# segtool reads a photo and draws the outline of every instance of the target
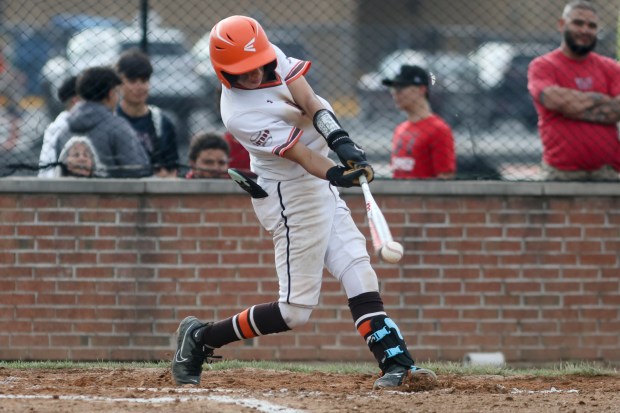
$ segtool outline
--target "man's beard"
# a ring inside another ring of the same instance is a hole
[[[564,30],[564,39],[567,45],[572,52],[579,56],[584,56],[586,55],[595,49],[597,42],[597,38],[595,37],[591,44],[587,45],[578,45],[575,41],[571,34],[568,30]]]

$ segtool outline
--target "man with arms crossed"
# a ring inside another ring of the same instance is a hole
[[[563,34],[563,40],[559,48],[533,60],[528,71],[528,89],[533,98],[539,117],[539,129],[543,145],[543,178],[547,180],[617,180],[620,169],[620,146],[617,124],[620,120],[620,63],[593,52],[596,45],[599,21],[595,7],[590,1],[578,0],[567,4],[559,21],[559,29]]]

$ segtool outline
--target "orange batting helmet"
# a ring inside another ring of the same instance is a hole
[[[266,65],[276,60],[276,53],[267,36],[259,23],[253,18],[237,15],[223,19],[214,26],[210,34],[210,60],[219,79],[226,88],[231,88],[230,75],[237,75],[245,73]]]

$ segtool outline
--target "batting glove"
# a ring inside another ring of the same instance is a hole
[[[327,170],[326,178],[331,184],[335,186],[348,188],[354,186],[360,186],[359,177],[364,173],[365,169],[362,168],[358,169],[349,169],[342,166],[335,166]]]
[[[355,169],[356,165],[368,164],[365,152],[362,148],[357,145],[347,137],[348,141],[340,144],[334,147],[333,149],[338,156],[342,164],[346,167]]]

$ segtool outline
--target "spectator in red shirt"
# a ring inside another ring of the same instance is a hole
[[[539,116],[538,126],[543,145],[543,178],[549,180],[617,180],[620,169],[620,144],[617,124],[620,120],[620,63],[593,52],[597,39],[599,21],[595,7],[589,1],[577,0],[567,4],[557,26],[564,36],[559,48],[533,60],[528,70],[528,86]]]
[[[223,136],[229,147],[229,168],[234,168],[239,170],[250,177],[257,177],[251,170],[250,163],[250,156],[248,151],[230,132],[226,131]],[[219,113],[222,88],[220,84],[215,91],[215,105]]]
[[[391,168],[394,179],[449,179],[455,176],[456,166],[454,138],[451,129],[442,118],[432,112],[429,102],[430,74],[419,66],[402,65],[399,74],[392,79],[384,79],[382,84],[389,87],[396,106],[407,114],[408,119],[395,127],[393,137],[391,155]]]
[[[224,134],[224,138],[228,144],[230,149],[229,156],[229,168],[233,168],[237,169],[250,176],[255,176],[250,169],[250,158],[249,153],[241,143],[238,142],[230,132],[226,131]]]

